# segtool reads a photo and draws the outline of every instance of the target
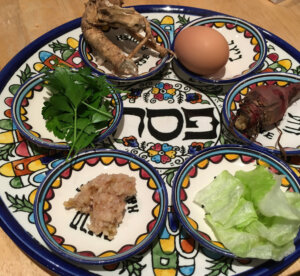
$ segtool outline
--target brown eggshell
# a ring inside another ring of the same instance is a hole
[[[215,30],[209,27],[203,26],[191,26],[179,32],[175,40],[174,45],[174,50],[178,59],[184,67],[193,72],[200,75],[207,76],[211,75],[217,72],[223,68],[227,62],[229,57],[229,48],[228,43],[222,34]]]

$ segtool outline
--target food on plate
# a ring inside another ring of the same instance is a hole
[[[86,4],[84,13],[82,17],[81,28],[85,39],[91,47],[93,52],[104,62],[108,62],[113,68],[115,75],[122,76],[130,75],[134,76],[138,75],[138,68],[133,59],[133,58],[144,45],[146,45],[157,51],[162,57],[168,54],[168,50],[156,43],[156,42],[152,35],[150,25],[146,18],[139,13],[133,8],[122,8],[123,2],[122,0],[89,0]],[[124,28],[132,37],[138,41],[137,47],[131,51],[128,55],[124,52],[110,40],[109,40],[101,29],[110,27],[117,28]]]
[[[104,76],[92,76],[90,68],[81,68],[77,70],[73,70],[67,67],[61,67],[57,66],[55,70],[46,73],[44,86],[47,87],[50,92],[49,98],[45,100],[42,110],[43,117],[46,121],[46,128],[50,131],[58,138],[63,140],[69,144],[70,150],[67,159],[74,153],[75,154],[92,143],[99,134],[99,131],[108,125],[113,118],[111,110],[110,101],[107,96],[113,92],[118,93],[125,92],[118,89],[111,84],[107,82]]]
[[[281,87],[273,85],[262,86],[258,86],[247,94],[240,105],[236,116],[233,120],[235,128],[250,138],[255,138],[259,133],[276,125],[283,117],[288,107],[294,102],[300,98],[300,83],[294,83],[285,87]]]
[[[300,194],[295,192],[284,192],[280,189],[281,179],[277,176],[276,178],[265,166],[258,166],[250,171],[239,170],[233,175],[226,170],[221,173],[207,186],[198,192],[193,201],[204,208],[206,214],[205,219],[216,235],[219,241],[223,243],[225,247],[238,257],[247,258],[272,259],[278,261],[282,260],[286,256],[294,252],[295,248],[294,241],[299,230],[300,222]]]
[[[136,195],[136,181],[134,177],[131,177],[125,174],[120,173],[118,174],[101,174],[88,182],[81,187],[79,192],[75,195],[76,196],[63,203],[66,209],[76,208],[76,210],[90,215],[90,219],[91,223],[87,226],[90,230],[97,235],[101,233],[105,235],[111,240],[116,236],[119,224],[121,224],[124,216],[125,215],[126,199]]]
[[[215,29],[205,26],[191,26],[179,32],[175,39],[174,45],[174,49],[177,59],[189,70],[197,74],[205,76],[209,76],[222,70],[228,61],[229,55],[229,48],[228,43],[222,34]]]

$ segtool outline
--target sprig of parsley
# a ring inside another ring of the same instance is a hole
[[[110,102],[106,97],[113,92],[118,93],[125,92],[118,89],[111,84],[107,82],[105,76],[93,76],[90,69],[85,67],[75,70],[65,67],[61,67],[57,66],[55,70],[46,73],[44,85],[50,92],[50,97],[44,103],[42,110],[43,117],[46,121],[46,126],[49,131],[53,132],[55,136],[67,142],[70,146],[70,150],[66,160],[68,160],[71,154],[76,154],[81,150],[92,144],[95,139],[99,134],[99,130],[105,127],[113,117],[110,111]]]

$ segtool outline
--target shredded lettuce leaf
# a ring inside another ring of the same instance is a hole
[[[282,260],[286,256],[292,253],[295,249],[294,241],[299,230],[300,222],[300,193],[284,192],[280,189],[280,183],[266,167],[262,166],[257,166],[253,171],[237,171],[234,176],[226,170],[220,174],[207,186],[195,195],[194,202],[204,208],[206,213],[205,217],[206,221],[212,229],[219,241],[223,243],[225,247],[238,257],[247,258],[272,259],[278,261]]]

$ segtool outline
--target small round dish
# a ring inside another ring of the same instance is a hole
[[[212,182],[216,176],[220,174],[222,171],[227,170],[232,174],[239,170],[249,171],[255,168],[256,165],[262,165],[268,167],[272,173],[277,174],[283,177],[281,187],[285,191],[300,192],[300,184],[299,179],[296,175],[283,161],[267,152],[259,151],[250,147],[239,145],[222,145],[208,148],[189,158],[180,168],[176,174],[172,188],[172,202],[176,213],[180,221],[185,228],[191,235],[197,241],[206,248],[214,252],[230,257],[237,257],[219,242],[211,229],[204,220],[205,216],[204,209],[193,202],[196,193]]]
[[[168,203],[167,192],[163,181],[155,169],[145,161],[129,153],[123,151],[99,149],[83,152],[70,162],[59,160],[53,162],[54,169],[47,175],[39,188],[35,198],[34,208],[35,222],[38,231],[45,242],[54,252],[70,261],[83,264],[100,265],[110,264],[119,262],[147,248],[159,232],[165,221]],[[126,205],[126,212],[122,222],[118,227],[116,236],[111,241],[102,235],[94,235],[87,227],[89,219],[87,214],[83,214],[72,209],[66,210],[63,203],[76,194],[80,186],[102,173],[112,174],[117,172],[135,177],[137,193]]]
[[[86,65],[91,67],[94,72],[101,75],[105,75],[111,81],[115,83],[122,84],[132,83],[150,78],[157,74],[168,63],[170,58],[169,54],[162,58],[161,58],[157,52],[148,47],[144,47],[138,52],[138,56],[134,57],[134,61],[138,67],[138,76],[128,76],[120,77],[114,74],[108,67],[98,63],[89,46],[83,36],[81,34],[79,42],[79,52]],[[135,48],[138,42],[122,28],[111,28],[104,33],[112,42],[125,52],[129,52]],[[160,26],[151,21],[148,23],[150,23],[152,34],[156,42],[166,49],[170,49],[170,42],[168,36]]]
[[[69,146],[66,142],[55,137],[53,133],[47,130],[45,121],[42,115],[42,109],[44,101],[48,96],[49,91],[43,85],[45,73],[41,73],[36,75],[23,84],[15,94],[11,108],[12,119],[16,127],[25,138],[39,146],[59,150],[69,150]],[[99,135],[95,142],[98,142],[104,139],[114,131],[118,125],[123,115],[123,103],[120,95],[112,92],[110,97],[111,103],[111,111],[113,118],[105,128],[99,130]]]
[[[183,30],[192,26],[206,26],[214,29],[221,33],[227,41],[229,46],[229,59],[221,73],[216,74],[209,77],[200,76],[186,69],[177,59],[173,59],[173,67],[177,75],[185,80],[196,84],[227,85],[235,83],[252,74],[261,68],[264,62],[267,52],[267,47],[265,39],[259,30],[251,24],[241,19],[228,16],[219,15],[217,16],[204,17],[192,21],[184,26],[177,34],[177,35]],[[174,50],[174,43],[172,45],[172,50]]]
[[[242,143],[250,145],[259,150],[267,150],[272,153],[280,155],[282,152],[278,145],[278,141],[279,141],[286,155],[295,155],[300,154],[299,125],[300,109],[299,108],[300,103],[298,100],[289,106],[283,118],[278,125],[276,129],[275,125],[272,129],[269,129],[259,134],[254,141],[252,141],[234,127],[232,123],[233,118],[235,117],[239,108],[239,105],[245,96],[253,89],[257,86],[266,85],[275,85],[283,87],[287,86],[290,83],[300,82],[300,76],[287,73],[261,73],[253,76],[249,77],[238,83],[229,90],[225,97],[223,105],[222,118],[224,125],[223,133],[229,143]]]

